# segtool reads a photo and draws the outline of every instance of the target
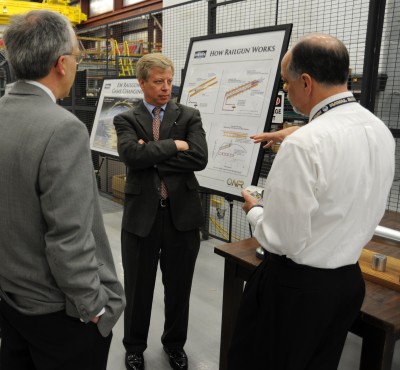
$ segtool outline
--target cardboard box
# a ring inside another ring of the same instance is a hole
[[[125,174],[121,175],[116,175],[112,177],[112,193],[115,201],[119,202],[123,201],[125,197],[124,188],[125,188],[126,176]]]

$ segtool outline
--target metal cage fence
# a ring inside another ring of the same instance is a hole
[[[304,34],[314,32],[329,33],[341,39],[349,49],[351,69],[350,87],[358,100],[370,89],[361,89],[365,79],[366,51],[370,10],[377,1],[369,0],[348,1],[344,0],[277,0],[273,1],[263,0],[195,0],[167,7],[158,11],[88,29],[78,29],[78,35],[85,47],[85,60],[80,66],[74,90],[70,98],[61,102],[85,122],[90,133],[103,78],[133,77],[135,73],[135,63],[142,55],[152,52],[161,52],[167,55],[174,61],[176,90],[180,86],[190,40],[193,37],[292,23],[291,44]],[[389,126],[395,137],[399,137],[400,81],[400,69],[398,65],[400,18],[400,3],[390,0],[385,3],[384,21],[381,35],[374,40],[376,48],[380,46],[378,81],[376,91],[372,91],[375,101],[374,112]],[[241,206],[241,202],[231,201],[213,194],[202,194],[206,223],[203,233],[225,240],[239,240],[249,237],[251,233]],[[94,166],[98,174],[100,190],[112,196],[118,201],[123,201],[122,179],[125,173],[125,167],[117,158],[99,153],[93,153]],[[399,161],[396,161],[396,175],[386,208],[397,212],[400,206],[399,193]],[[265,154],[258,185],[263,185],[273,162],[274,154],[268,150]],[[288,110],[284,119],[290,118]],[[396,159],[399,155],[397,144]]]

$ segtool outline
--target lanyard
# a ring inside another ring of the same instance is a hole
[[[332,109],[342,105],[350,103],[357,102],[356,98],[353,96],[348,96],[350,97],[341,98],[330,103],[324,106],[314,114],[314,115],[310,121],[318,117]]]

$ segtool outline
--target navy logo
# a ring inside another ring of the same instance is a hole
[[[194,58],[197,59],[205,58],[207,53],[207,50],[202,50],[204,51],[196,51],[194,55]]]

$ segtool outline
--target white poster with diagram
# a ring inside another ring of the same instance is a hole
[[[274,114],[280,78],[280,62],[288,46],[292,24],[231,33],[194,38],[191,41],[187,57],[179,102],[200,110],[208,144],[209,160],[206,169],[196,174],[201,186],[216,194],[229,195],[239,200],[241,191],[250,185],[256,185],[261,167],[263,154],[260,144],[255,145],[249,136],[269,130]]]

